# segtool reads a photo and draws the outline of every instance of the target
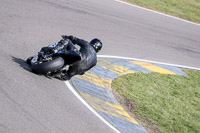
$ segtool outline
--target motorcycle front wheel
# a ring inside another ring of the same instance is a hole
[[[31,68],[33,72],[40,74],[45,74],[45,73],[59,69],[61,69],[63,67],[64,63],[64,59],[61,57],[54,57],[51,61],[40,63],[37,64],[37,63],[31,65]]]

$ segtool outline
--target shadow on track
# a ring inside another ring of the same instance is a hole
[[[38,74],[32,71],[30,65],[27,64],[26,61],[20,58],[19,58],[12,56],[13,63],[14,62],[18,64],[19,64],[19,66],[28,71],[32,73],[33,74],[35,74],[39,76],[43,76],[40,74]],[[58,77],[50,77],[43,75],[44,76],[47,78],[51,79],[54,78],[58,80],[62,80]]]
[[[13,63],[14,62],[18,64],[19,64],[19,66],[28,71],[32,73],[32,71],[30,67],[26,62],[26,61],[20,58],[19,58],[12,56]]]

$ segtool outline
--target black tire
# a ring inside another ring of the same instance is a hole
[[[48,72],[51,71],[62,68],[64,64],[64,59],[61,57],[55,57],[53,60],[39,64],[31,65],[31,67],[32,71],[39,74],[43,74]]]

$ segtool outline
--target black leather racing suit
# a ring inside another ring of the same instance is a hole
[[[96,65],[97,61],[97,57],[95,49],[90,44],[90,43],[84,40],[77,38],[72,38],[70,42],[67,49],[73,49],[75,43],[76,44],[80,46],[80,50],[78,52],[81,57],[81,60],[75,63],[69,67],[69,69],[64,76],[60,77],[64,80],[68,80],[75,75],[83,75],[83,74],[94,66]]]

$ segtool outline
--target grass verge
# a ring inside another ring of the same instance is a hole
[[[134,113],[141,118],[146,120],[153,125],[159,126],[157,132],[168,133],[168,132],[187,133],[191,132],[195,133],[199,132],[200,122],[200,78],[200,71],[190,70],[184,70],[188,75],[187,77],[183,76],[173,75],[167,75],[156,73],[137,73],[124,75],[117,78],[113,80],[112,84],[112,88],[116,91],[130,100],[134,102]]]
[[[140,6],[142,6],[151,9],[155,10],[168,14],[192,21],[198,23],[200,23],[200,0],[123,0]]]

